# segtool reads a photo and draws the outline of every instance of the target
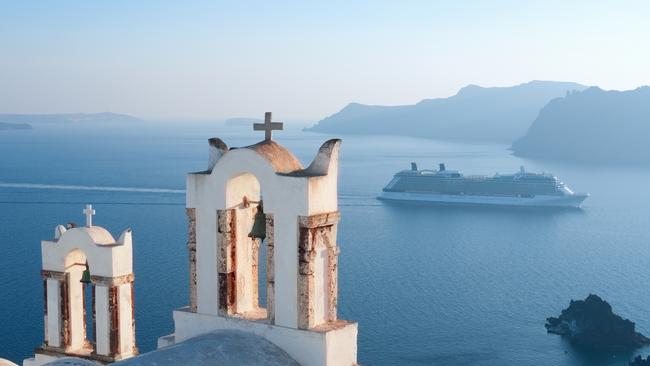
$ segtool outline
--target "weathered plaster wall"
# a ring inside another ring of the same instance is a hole
[[[204,334],[216,329],[227,329],[240,330],[253,333],[261,336],[280,347],[303,366],[349,366],[356,365],[357,347],[357,323],[351,323],[345,324],[335,329],[323,331],[307,331],[278,326],[272,326],[264,323],[247,321],[242,319],[223,317],[215,317],[203,314],[192,313],[186,310],[176,310],[173,315],[176,326],[175,339],[176,343]]]

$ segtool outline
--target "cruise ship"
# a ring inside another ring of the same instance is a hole
[[[417,163],[411,163],[411,169],[401,171],[395,174],[392,180],[387,184],[378,198],[384,200],[428,202],[446,204],[489,205],[522,206],[580,207],[582,203],[589,195],[585,194],[575,193],[553,174],[527,172],[522,166],[516,174],[487,176],[481,175],[466,176],[455,170],[448,170],[441,163],[438,170],[418,170]]]

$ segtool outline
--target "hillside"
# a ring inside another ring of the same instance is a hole
[[[600,162],[650,162],[650,146],[647,141],[650,134],[650,86],[628,91],[607,91],[594,87],[553,100],[540,111],[539,115],[526,134],[512,145],[512,149],[517,156],[599,163]]]
[[[0,123],[57,123],[126,123],[141,122],[141,119],[127,115],[108,112],[102,113],[94,113],[50,114],[0,114]]]
[[[395,106],[373,106],[351,103],[339,112],[320,121],[306,131],[342,134],[381,134],[402,135],[440,139],[510,143],[524,134],[543,106],[554,98],[564,96],[568,91],[582,90],[586,87],[577,83],[546,81],[532,81],[527,83],[509,87],[491,87],[487,88],[474,85],[465,86],[456,95],[446,98],[431,99],[423,100],[415,105]]]

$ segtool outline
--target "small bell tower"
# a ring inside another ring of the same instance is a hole
[[[282,122],[272,122],[271,113],[267,111],[264,123],[254,124],[254,131],[265,131],[264,140],[246,147],[229,149],[224,142],[216,138],[209,139],[210,157],[207,171],[188,174],[187,181],[188,246],[190,262],[189,307],[174,311],[175,333],[159,339],[159,347],[173,344],[214,330],[236,329],[262,336],[283,349],[303,366],[350,366],[356,364],[357,348],[357,323],[338,319],[338,258],[340,251],[337,241],[337,228],[340,217],[337,198],[339,139],[328,140],[321,146],[311,164],[306,169],[291,152],[272,139],[272,130],[282,130]],[[258,287],[266,291],[266,303],[259,300]],[[265,276],[257,274],[263,263],[266,267]],[[266,261],[259,259],[263,248],[266,254]]]
[[[86,225],[80,228],[71,223],[67,228],[61,225],[55,228],[54,239],[41,242],[44,301],[44,342],[36,351],[35,357],[24,361],[25,366],[41,365],[62,357],[75,357],[88,358],[105,364],[137,355],[135,336],[134,299],[134,278],[132,266],[132,229],[125,230],[116,241],[105,228],[93,225],[92,218],[96,211],[88,204],[83,212],[86,216]],[[90,293],[93,313],[88,314],[86,297]]]

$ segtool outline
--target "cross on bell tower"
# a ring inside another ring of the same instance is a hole
[[[272,130],[283,130],[283,122],[272,122],[272,112],[265,112],[265,119],[264,123],[255,123],[253,126],[255,131],[265,131],[265,141],[270,141],[272,138]]]
[[[86,227],[92,227],[92,216],[95,215],[96,211],[91,207],[93,206],[89,204],[88,203],[82,213],[86,215]]]

